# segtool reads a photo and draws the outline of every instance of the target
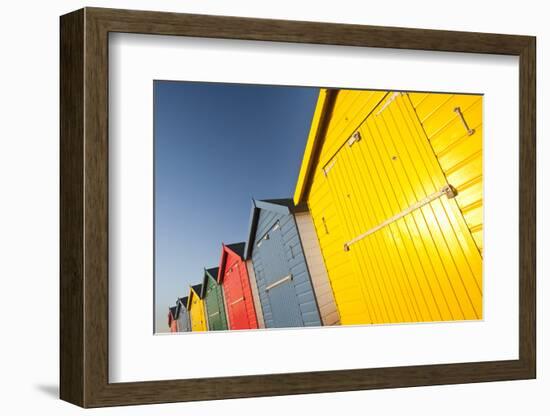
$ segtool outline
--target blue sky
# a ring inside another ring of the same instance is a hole
[[[154,81],[155,191],[155,315],[157,333],[168,331],[167,318],[168,307],[173,305],[178,297],[187,295],[189,285],[201,282],[203,269],[218,265],[222,241],[228,244],[246,239],[252,197],[259,199],[292,197],[318,93],[317,88],[289,87],[213,83]]]

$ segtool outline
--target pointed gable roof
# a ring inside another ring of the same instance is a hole
[[[248,239],[245,246],[244,253],[244,259],[246,260],[250,259],[258,224],[260,211],[265,210],[273,211],[282,215],[287,215],[307,211],[307,205],[305,204],[295,205],[292,199],[287,198],[278,199],[252,200],[252,205],[249,222],[249,228]]]
[[[182,310],[180,309],[185,308],[186,310],[188,301],[188,296],[184,296],[186,297],[178,298],[176,304],[178,309],[177,312],[178,318],[181,311]]]
[[[187,309],[189,310],[192,303],[192,298],[193,296],[197,296],[200,298],[198,299],[203,299],[202,292],[202,283],[201,283],[194,285],[190,286],[187,304]]]
[[[205,297],[209,278],[213,280],[218,285],[217,281],[219,269],[219,267],[212,267],[214,268],[204,269],[204,274],[202,284],[201,298]]]
[[[204,271],[211,277],[215,280],[216,280],[219,271],[219,267],[215,267],[207,269]]]
[[[201,283],[191,286],[192,290],[202,299],[202,296],[201,298],[200,294],[202,290],[202,283]]]
[[[222,243],[222,252],[220,260],[220,264],[218,270],[217,281],[219,285],[222,280],[225,273],[226,263],[228,251],[230,251],[244,260],[244,256],[246,243],[244,242],[239,242],[225,245],[227,244]]]
[[[227,249],[228,248],[236,254],[243,258],[244,254],[245,244],[247,243],[243,242],[238,242],[240,243],[235,243],[226,245]]]
[[[171,306],[173,307],[169,307],[168,316],[168,327],[170,327],[172,322],[172,321],[177,320],[177,307],[175,306]]]
[[[275,199],[253,200],[253,201],[258,208],[265,209],[273,211],[279,211],[285,213],[293,213],[304,212],[308,210],[307,204],[303,204],[295,205],[295,204],[292,198],[282,198],[280,199]],[[277,207],[282,207],[278,209]]]

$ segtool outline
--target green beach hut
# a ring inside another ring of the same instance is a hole
[[[218,269],[220,268],[216,267],[215,268],[205,269],[204,273],[202,289],[202,296],[204,300],[208,325],[208,330],[227,330],[228,326],[223,295],[222,286],[217,283]]]

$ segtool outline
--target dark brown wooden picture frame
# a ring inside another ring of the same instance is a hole
[[[91,407],[344,391],[385,388],[527,379],[536,377],[536,274],[536,140],[536,38],[524,36],[336,24],[91,8],[85,8],[63,16],[60,20],[60,85],[60,132],[61,138],[60,163],[61,210],[60,218],[60,395],[63,400],[85,407]],[[108,36],[110,32],[321,44],[508,55],[519,56],[519,116],[520,199],[519,212],[519,359],[515,360],[281,374],[127,383],[109,383],[108,374],[108,53]]]

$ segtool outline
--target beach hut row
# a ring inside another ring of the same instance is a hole
[[[338,313],[310,215],[304,206],[296,207],[291,199],[275,199],[271,200],[252,200],[248,241],[231,244],[222,244],[219,266],[205,269],[201,283],[189,287],[189,294],[184,298],[179,298],[176,305],[169,309],[168,320],[171,332],[273,328],[331,325],[339,323]]]
[[[247,242],[222,245],[219,267],[204,270],[203,282],[189,288],[189,294],[169,310],[169,324],[174,331],[266,328],[482,319],[483,190],[482,185],[482,95],[411,93],[381,91],[320,89],[293,199],[253,200]]]

